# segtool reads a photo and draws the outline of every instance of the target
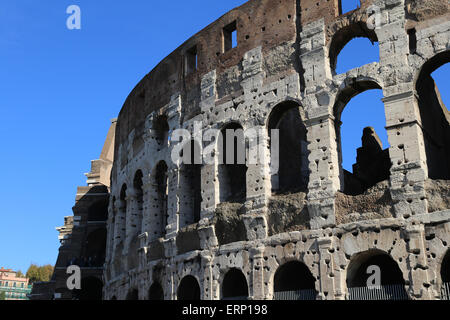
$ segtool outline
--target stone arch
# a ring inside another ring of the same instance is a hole
[[[236,268],[230,268],[226,273],[222,281],[222,298],[225,300],[244,300],[248,299],[249,294],[249,290],[247,280],[245,276],[242,271]]]
[[[397,262],[387,253],[378,249],[371,249],[366,251],[355,254],[351,259],[346,271],[346,280],[347,286],[351,300],[355,299],[359,300],[367,294],[364,289],[368,287],[368,282],[374,271],[370,270],[369,267],[375,266],[379,268],[381,278],[381,288],[377,288],[372,290],[379,290],[385,295],[384,299],[391,300],[404,300],[409,298],[405,286],[405,278]],[[373,294],[368,300],[376,300],[379,298],[373,298]]]
[[[87,301],[95,301],[102,300],[103,292],[103,282],[99,278],[95,277],[86,277],[81,280],[81,290],[74,290],[74,295],[78,300]]]
[[[160,161],[153,170],[151,176],[151,182],[152,186],[150,192],[151,205],[149,210],[150,216],[149,235],[151,239],[156,239],[164,236],[168,218],[168,167],[165,161]]]
[[[270,151],[277,154],[271,154],[271,163],[273,168],[279,168],[272,175],[271,179],[272,185],[272,191],[276,192],[291,191],[306,191],[309,180],[309,171],[307,141],[307,129],[303,122],[303,117],[300,108],[300,104],[294,101],[288,100],[276,105],[272,110],[268,118],[267,125]],[[278,130],[278,136],[279,140],[277,144],[280,148],[273,148],[272,142],[275,137],[273,130]]]
[[[170,128],[168,122],[168,118],[166,114],[162,114],[157,116],[153,119],[153,125],[154,135],[155,139],[159,146],[163,147],[167,146],[168,142],[169,132]]]
[[[247,171],[246,158],[246,143],[243,128],[238,122],[230,122],[221,129],[221,134],[218,140],[218,160],[219,158],[218,173],[220,202],[244,202],[246,199],[246,175]],[[234,131],[235,136],[234,137],[233,149],[231,152],[227,146],[227,130]],[[234,157],[231,156],[233,152]]]
[[[136,213],[135,222],[137,234],[140,234],[142,231],[143,209],[143,198],[144,194],[143,189],[143,174],[141,170],[137,170],[135,174],[133,182],[133,186],[134,192],[136,196]]]
[[[155,281],[149,288],[148,299],[151,300],[157,301],[164,300],[164,292],[163,288],[159,282]]]
[[[183,146],[183,162],[180,167],[180,190],[179,194],[180,208],[180,228],[200,221],[201,205],[202,200],[201,189],[201,175],[202,161],[201,146],[196,140],[192,139]]]
[[[317,295],[316,288],[316,280],[307,266],[303,263],[297,260],[292,260],[278,267],[277,271],[275,273],[273,282],[274,288],[274,295],[276,300],[315,300]]]
[[[126,298],[126,300],[139,300],[139,293],[138,289],[132,288],[128,291]]]
[[[106,228],[98,228],[88,234],[87,239],[85,258],[82,262],[84,265],[84,267],[103,267],[104,261],[105,261],[107,233]]]
[[[390,175],[391,161],[389,155],[389,149],[384,149],[378,136],[372,127],[366,127],[363,132],[362,143],[362,147],[358,149],[357,163],[355,163],[353,173],[344,170],[342,165],[343,159],[342,140],[341,136],[342,114],[344,109],[353,98],[362,93],[369,90],[382,89],[378,82],[372,79],[364,78],[360,79],[349,79],[344,82],[336,96],[333,109],[333,114],[335,118],[335,125],[341,187],[341,191],[349,195],[356,195],[361,194],[366,190],[378,183],[388,179]]]
[[[445,64],[450,62],[450,51],[444,51],[433,56],[425,62],[416,76],[415,81],[415,87],[417,94],[417,100],[419,108],[420,120],[425,146],[425,151],[427,160],[428,174],[429,178],[437,180],[437,179],[450,180],[450,133],[449,112],[441,98],[439,90],[431,75],[432,73]]]
[[[367,25],[367,19],[366,15],[357,14],[353,14],[343,19],[341,19],[329,28],[328,33],[331,40],[329,46],[329,54],[330,66],[332,71],[336,70],[339,55],[346,45],[352,40],[356,38],[367,38],[373,43],[378,42],[378,37],[375,31],[368,28]]]
[[[200,286],[198,281],[195,277],[191,275],[186,275],[180,282],[177,291],[177,300],[185,301],[186,300],[200,300],[201,296]]]

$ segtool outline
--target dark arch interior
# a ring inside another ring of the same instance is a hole
[[[371,274],[367,274],[368,266],[378,266],[381,270],[381,286],[392,285],[406,285],[401,270],[397,264],[388,254],[375,250],[371,250],[358,255],[353,258],[347,270],[347,288],[363,287],[367,287],[367,281]]]
[[[227,272],[223,280],[222,287],[222,295],[224,299],[235,298],[243,299],[248,297],[248,286],[247,281],[243,273],[239,270],[234,268]]]
[[[177,296],[178,300],[185,301],[189,301],[200,300],[200,288],[198,282],[195,277],[191,276],[186,276],[181,281],[177,291]]]
[[[165,115],[161,115],[154,119],[153,124],[153,128],[155,131],[156,135],[156,139],[158,143],[158,144],[162,145],[167,141],[168,137],[169,128],[167,116]]]
[[[368,189],[380,182],[389,179],[390,174],[391,162],[389,154],[389,148],[384,148],[382,143],[377,133],[373,127],[369,126],[365,127],[362,132],[358,133],[351,131],[352,135],[361,134],[361,146],[357,150],[357,155],[356,162],[353,166],[353,173],[342,168],[343,156],[343,147],[345,142],[342,139],[341,129],[345,127],[342,121],[344,109],[353,98],[358,95],[369,90],[382,89],[379,85],[372,81],[354,81],[346,84],[346,88],[342,90],[337,99],[334,107],[336,134],[338,144],[339,156],[339,160],[342,171],[344,186],[344,193],[348,195],[358,195],[363,193]],[[375,111],[380,113],[383,119],[385,118],[384,108]],[[353,117],[350,121],[356,121]],[[366,121],[372,119],[360,119]],[[363,108],[365,106],[357,106]]]
[[[188,210],[192,213],[185,217],[184,225],[187,225],[191,223],[195,223],[200,221],[201,205],[202,198],[201,193],[201,176],[202,160],[201,149],[199,143],[193,140],[192,140],[184,146],[183,151],[184,162],[181,170],[186,193],[184,196],[189,205]]]
[[[306,265],[300,262],[296,261],[292,261],[285,264],[280,267],[277,271],[275,275],[274,282],[274,291],[276,292],[293,291],[315,289],[315,279]]]
[[[167,224],[168,214],[168,169],[167,165],[164,161],[160,161],[156,167],[155,178],[156,185],[158,197],[157,199],[158,205],[160,209],[161,229],[161,236],[165,235],[165,228]]]
[[[337,65],[338,57],[342,50],[352,39],[361,37],[369,39],[372,43],[379,42],[375,31],[368,28],[366,23],[362,22],[356,22],[352,24],[344,27],[338,31],[336,33],[333,37],[329,50],[330,54],[330,65],[332,70],[336,70]],[[359,52],[354,54],[360,54]]]
[[[247,168],[245,156],[246,152],[245,145],[245,138],[241,126],[235,123],[231,123],[223,128],[221,132],[222,139],[219,139],[219,153],[220,157],[219,172],[220,194],[221,202],[233,202],[240,203],[246,201],[246,176]],[[230,150],[231,143],[227,143],[227,129],[229,133],[234,132],[233,150]],[[231,157],[231,152],[233,152],[234,157]]]
[[[96,202],[89,207],[88,212],[88,220],[91,221],[106,221],[108,217],[108,207],[109,201],[108,199],[104,199]]]
[[[95,301],[102,300],[102,296],[103,284],[101,280],[95,277],[86,277],[88,278],[83,278],[81,281],[81,290],[74,290],[74,295],[78,300],[89,301]]]
[[[137,289],[132,289],[127,295],[126,300],[139,300],[139,293]]]
[[[278,170],[277,172],[272,172],[272,191],[277,192],[286,192],[305,191],[308,185],[309,175],[307,140],[307,131],[300,114],[299,106],[296,102],[287,101],[276,106],[273,110],[269,119],[268,125],[271,151],[276,152],[276,154],[271,154],[271,163],[274,170],[277,166],[275,162],[278,162]],[[272,143],[274,139],[273,130],[279,130],[278,152]],[[278,156],[278,161],[276,161],[277,154]]]
[[[134,190],[136,194],[137,207],[139,212],[136,223],[136,229],[137,234],[136,235],[140,234],[142,225],[143,209],[143,174],[141,170],[138,170],[135,175],[133,183]]]
[[[106,246],[106,241],[107,233],[105,228],[101,228],[94,231],[89,234],[87,239],[86,254],[85,258],[82,262],[82,266],[87,267],[102,267],[104,263],[105,258]]]
[[[448,250],[442,262],[441,267],[441,276],[442,282],[446,283],[450,283],[450,250]]]
[[[154,300],[158,301],[160,300],[164,300],[164,294],[163,289],[159,282],[154,282],[151,286],[149,290],[149,300]]]
[[[449,111],[443,102],[438,88],[431,74],[440,67],[445,64],[450,62],[450,51],[446,51],[436,56],[425,64],[418,78],[416,85],[423,134],[425,142],[425,147],[427,159],[428,173],[429,178],[437,180],[437,179],[450,180],[450,127],[449,123],[450,117]]]

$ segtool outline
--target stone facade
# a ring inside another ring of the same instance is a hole
[[[440,299],[442,285],[448,272],[448,244],[450,240],[450,210],[449,206],[450,152],[449,115],[430,76],[431,72],[450,60],[450,10],[444,1],[364,0],[361,8],[342,15],[339,0],[252,0],[228,13],[194,36],[171,54],[137,85],[126,101],[117,121],[109,207],[103,299],[177,299],[198,298],[210,300],[244,296],[253,299],[273,299],[279,291],[312,290],[316,299],[349,299],[351,287],[363,286],[361,268],[371,263],[381,265],[383,285],[402,285],[410,299]],[[346,175],[342,167],[340,116],[347,103],[356,95],[370,89],[383,89],[389,148],[382,156],[391,160],[385,175],[357,194],[345,194]],[[199,122],[201,130],[230,128],[259,129],[264,135],[258,142],[266,161],[241,167],[227,167],[218,163],[219,149],[213,163],[187,167],[171,160],[175,144],[170,133],[179,128],[188,130],[201,148],[207,145],[196,136]],[[335,71],[338,54],[351,39],[362,36],[379,43],[381,60],[338,75]],[[280,151],[281,162],[279,174],[270,174],[270,129],[277,129],[296,144],[295,150]],[[289,273],[307,279],[290,288],[286,278],[296,282]],[[229,37],[236,30],[237,47],[230,46]],[[286,171],[281,167],[293,157],[299,157]]]

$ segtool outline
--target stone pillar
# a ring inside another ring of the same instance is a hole
[[[431,279],[428,273],[428,266],[425,245],[425,228],[423,224],[418,225],[411,225],[407,227],[405,231],[407,239],[410,239],[407,243],[408,259],[407,258],[410,284],[409,289],[409,293],[412,299],[430,300],[433,299],[433,295],[431,283]]]
[[[392,163],[391,174],[391,194],[394,201],[395,213],[397,217],[406,218],[416,215],[428,212],[428,204],[426,198],[425,188],[424,184],[428,174],[426,157],[423,134],[421,128],[420,115],[414,92],[406,92],[390,96],[383,99],[385,104],[388,138],[391,146],[389,152]]]
[[[333,117],[329,115],[327,110],[325,115],[307,119],[305,122],[307,129],[307,135],[309,155],[309,163],[310,175],[308,189],[308,207],[310,215],[310,223],[312,229],[317,229],[331,227],[335,226],[336,222],[335,213],[335,203],[334,198],[336,193],[341,187],[341,182],[339,176],[339,160],[337,147],[335,126]]]
[[[136,215],[136,194],[132,188],[128,188],[126,192],[126,199],[127,204],[126,213],[126,233],[124,245],[124,254],[127,254],[132,241],[135,234],[136,228],[136,223],[135,219]]]
[[[335,300],[335,292],[336,294],[334,276],[335,269],[333,255],[330,253],[330,249],[332,249],[333,243],[332,238],[323,237],[317,239],[317,244],[319,252],[319,263],[320,285],[319,296],[321,300]]]
[[[250,248],[250,256],[253,260],[252,265],[252,284],[251,288],[250,297],[253,300],[262,300],[266,299],[266,294],[264,288],[264,262],[263,258],[264,254],[264,247]]]
[[[215,300],[216,297],[214,292],[213,283],[214,282],[213,277],[212,267],[213,265],[213,259],[211,255],[207,252],[203,252],[201,255],[202,261],[202,266],[204,270],[203,279],[203,300]]]
[[[126,229],[125,220],[126,222],[126,215],[125,208],[126,204],[124,201],[120,200],[116,200],[115,204],[115,208],[117,208],[117,213],[115,221],[115,228],[113,251],[113,257],[115,257],[117,248],[119,246],[120,242],[124,242],[125,241]]]
[[[168,204],[167,213],[167,225],[165,226],[166,232],[165,238],[170,239],[175,237],[178,231],[179,223],[179,216],[178,214],[179,210],[179,206],[177,193],[178,187],[178,168],[173,168],[168,170],[168,193],[167,206]]]

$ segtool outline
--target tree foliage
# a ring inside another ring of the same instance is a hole
[[[45,282],[50,280],[52,276],[54,267],[50,265],[39,266],[35,264],[31,264],[27,271],[26,276],[30,281],[30,283],[39,282]]]
[[[6,300],[6,295],[4,291],[1,291],[0,294],[0,300]]]

